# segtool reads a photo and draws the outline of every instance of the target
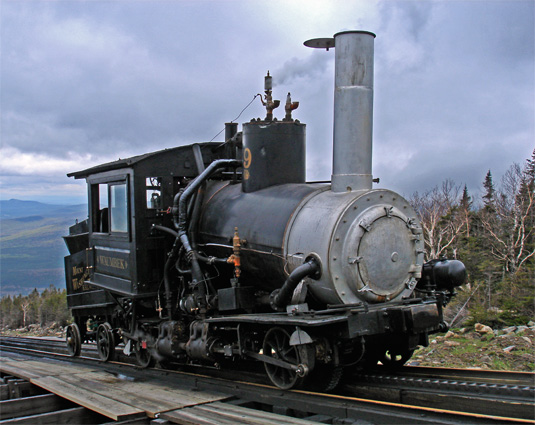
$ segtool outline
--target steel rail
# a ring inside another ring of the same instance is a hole
[[[359,373],[354,375],[354,379],[364,379],[368,381],[376,380],[377,381],[383,380],[388,381],[408,382],[420,379],[429,380],[443,380],[467,382],[480,384],[501,385],[527,387],[535,387],[535,373],[531,372],[509,371],[470,369],[411,366],[407,366],[394,371],[378,366],[377,368],[369,370],[365,373]],[[64,340],[59,338],[49,339],[42,337],[14,337],[0,336],[0,339],[11,343],[28,344],[32,346],[37,342],[41,345],[46,345],[62,353],[67,353],[67,351]],[[98,357],[95,344],[91,343],[82,345],[85,352],[90,351],[94,357]],[[122,351],[117,351],[117,355],[121,358],[127,359],[128,357],[122,355]]]
[[[410,376],[431,377],[435,379],[453,379],[476,380],[480,382],[485,382],[494,383],[498,381],[505,384],[514,385],[535,385],[535,372],[491,370],[468,368],[452,368],[434,367],[408,366],[390,374],[397,376]]]
[[[461,373],[446,378],[432,372],[428,375],[413,373],[410,369],[397,372],[389,372],[365,373],[354,375],[359,383],[373,384],[389,386],[395,385],[404,388],[422,388],[433,389],[448,392],[454,392],[485,395],[486,394],[514,399],[535,400],[535,388],[533,379],[534,375],[523,377],[526,379],[504,378],[505,374],[499,374],[493,377],[475,378],[470,376],[466,376]]]

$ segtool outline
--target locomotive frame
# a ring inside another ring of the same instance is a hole
[[[68,304],[75,321],[67,330],[67,343],[71,356],[80,355],[82,341],[96,341],[101,360],[113,360],[117,345],[124,342],[124,354],[135,355],[140,367],[171,362],[225,365],[245,359],[261,361],[271,382],[283,390],[305,385],[327,391],[337,386],[343,370],[380,363],[395,368],[405,363],[418,345],[428,345],[428,334],[448,329],[441,311],[467,275],[460,261],[436,260],[423,264],[422,230],[412,208],[402,197],[385,189],[371,189],[371,82],[374,34],[362,31],[338,32],[334,38],[308,41],[310,47],[336,48],[335,155],[332,183],[305,183],[305,125],[291,117],[298,105],[288,94],[283,121],[272,117],[280,102],[272,99],[270,73],[265,80],[266,119],[248,122],[239,133],[235,123],[227,123],[224,143],[198,143],[127,158],[67,175],[88,182],[89,219],[73,225],[65,238],[70,254],[65,259]]]

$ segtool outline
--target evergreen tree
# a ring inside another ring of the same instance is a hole
[[[483,196],[484,208],[487,212],[491,213],[495,211],[495,190],[490,169],[489,169],[484,180],[483,184],[485,191],[485,195]]]
[[[526,163],[525,171],[528,176],[531,176],[532,181],[532,183],[535,178],[535,148],[532,153],[532,155],[531,159],[527,158]]]
[[[27,319],[31,325],[39,322],[39,313],[41,301],[41,297],[38,290],[36,288],[28,295],[30,306],[30,308]]]
[[[470,227],[472,203],[472,199],[468,192],[467,185],[465,184],[460,202],[459,203],[459,210],[465,225],[466,233],[466,238],[470,238]]]
[[[16,326],[15,321],[16,323],[18,317],[18,313],[15,309],[12,298],[9,295],[4,297],[0,301],[0,327],[4,328],[5,327],[12,327]]]
[[[465,183],[460,203],[460,207],[464,210],[468,211],[471,209],[472,205],[472,199],[468,192],[467,186]]]

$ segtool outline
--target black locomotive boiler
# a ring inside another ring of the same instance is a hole
[[[140,366],[169,362],[225,365],[247,359],[262,362],[272,383],[285,390],[305,383],[326,390],[334,388],[345,368],[379,363],[391,366],[404,364],[418,345],[427,345],[429,334],[447,329],[441,310],[465,279],[465,268],[459,261],[435,260],[424,264],[423,231],[413,208],[399,195],[387,189],[374,189],[371,171],[374,34],[362,30],[337,33],[334,38],[309,40],[305,46],[335,50],[335,91],[333,172],[331,183],[307,183],[305,175],[305,125],[291,116],[298,104],[288,96],[282,121],[272,117],[280,102],[273,100],[269,73],[265,80],[266,118],[246,122],[240,132],[236,123],[227,123],[224,142],[191,144],[120,160],[69,174],[77,179],[85,178],[88,185],[89,219],[72,226],[65,239],[71,254],[65,258],[68,303],[75,321],[67,330],[67,342],[71,355],[78,356],[83,341],[95,340],[101,360],[112,360],[117,344],[124,343],[124,354],[135,355]]]

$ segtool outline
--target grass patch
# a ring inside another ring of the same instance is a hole
[[[507,336],[481,335],[475,332],[469,332],[463,335],[455,334],[447,338],[442,335],[431,337],[430,346],[416,350],[410,362],[414,365],[461,368],[477,368],[499,370],[535,371],[535,328],[529,328],[517,334],[513,333]]]

